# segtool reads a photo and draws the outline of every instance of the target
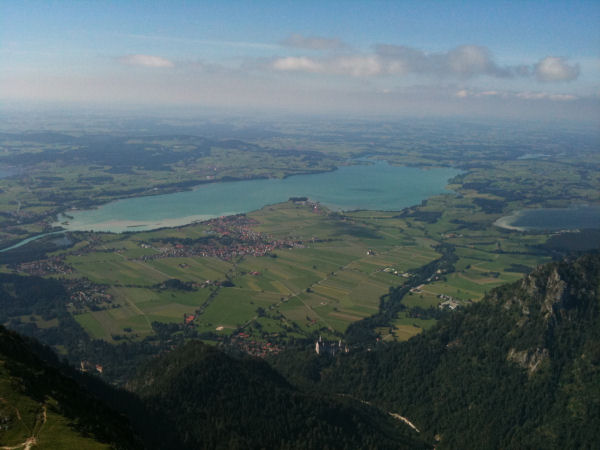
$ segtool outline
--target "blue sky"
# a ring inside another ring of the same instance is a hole
[[[529,1],[502,2],[468,1],[192,1],[48,1],[40,2],[3,0],[0,4],[0,100],[132,105],[186,105],[257,110],[278,110],[386,115],[521,114],[534,117],[571,117],[598,120],[600,93],[600,1],[577,2]]]

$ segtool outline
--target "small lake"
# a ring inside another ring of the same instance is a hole
[[[0,179],[3,178],[5,178],[13,175],[17,172],[14,170],[9,169],[2,167],[0,167]]]
[[[568,208],[543,208],[517,211],[511,215],[503,217],[497,220],[495,224],[503,228],[518,230],[522,231],[531,230],[570,230],[581,229],[600,228],[600,206],[583,205],[579,205]]]
[[[545,158],[552,156],[547,154],[531,153],[531,154],[527,154],[519,156],[519,157],[516,159],[521,160],[542,159]]]
[[[263,179],[203,184],[193,190],[162,195],[139,197],[115,201],[101,206],[96,209],[71,211],[66,214],[72,217],[61,216],[55,225],[71,231],[108,231],[113,232],[138,231],[177,226],[221,216],[254,211],[267,205],[285,201],[292,197],[305,196],[335,210],[399,210],[419,203],[427,198],[447,191],[446,186],[449,179],[460,173],[457,169],[446,168],[424,169],[394,166],[381,162],[370,164],[342,167],[337,170],[325,173],[293,176],[283,179]]]

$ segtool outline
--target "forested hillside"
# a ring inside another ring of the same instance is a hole
[[[377,345],[372,351],[360,351],[335,360],[326,360],[308,355],[302,365],[285,356],[274,364],[295,381],[329,392],[343,393],[368,401],[407,417],[420,428],[424,436],[438,442],[437,448],[597,448],[599,440],[597,432],[600,427],[600,255],[586,255],[572,262],[555,263],[541,267],[519,282],[496,289],[481,302],[443,319],[437,326],[405,343]]]
[[[431,449],[407,425],[376,408],[344,397],[302,393],[294,388],[265,362],[254,358],[234,358],[200,342],[191,342],[150,362],[128,386],[132,392],[118,390],[99,380],[77,372],[60,362],[50,348],[0,327],[0,445],[12,448],[86,449],[107,448],[123,449],[274,448],[383,448]]]
[[[136,438],[125,417],[109,408],[88,392],[81,388],[74,380],[63,375],[58,369],[43,362],[37,355],[42,354],[59,366],[51,350],[26,339],[0,326],[0,444],[8,448],[13,448],[82,449],[106,449],[110,448],[125,449],[143,448],[140,441]]]
[[[156,424],[156,428],[142,432],[156,435],[154,448],[290,448],[348,449],[363,448],[431,448],[418,440],[418,435],[402,422],[375,408],[350,399],[337,396],[305,394],[295,389],[266,363],[257,359],[236,359],[199,342],[192,342],[153,361],[128,386],[140,395],[146,406],[146,412]]]
[[[148,361],[127,384],[127,393],[63,365],[48,348],[0,328],[0,444],[13,446],[38,444],[41,448],[271,448],[430,448],[434,443],[437,448],[597,448],[600,420],[600,254],[542,266],[519,282],[493,290],[483,301],[442,317],[436,326],[407,342],[357,346],[348,355],[318,356],[312,351],[291,350],[271,359],[279,373],[263,360],[244,356],[234,357],[199,341],[191,341]],[[13,284],[13,295],[4,297],[4,303],[28,297]],[[414,423],[419,432],[406,426],[399,415]],[[44,298],[53,298],[46,289]]]

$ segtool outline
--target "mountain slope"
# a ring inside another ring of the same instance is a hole
[[[312,378],[322,390],[340,392],[373,402],[386,409],[407,416],[429,438],[439,440],[439,448],[599,448],[600,440],[597,431],[600,427],[600,255],[588,255],[571,262],[555,263],[541,267],[519,282],[499,288],[481,302],[442,320],[437,326],[406,343],[378,345],[373,352],[360,352],[337,359]]]
[[[42,361],[35,353],[51,352],[38,344],[25,340],[16,333],[8,331],[0,325],[0,446],[13,448],[90,449],[116,448],[121,449],[141,448],[129,427],[126,419],[108,408],[78,386],[76,382],[62,374]]]
[[[598,448],[600,423],[600,255],[586,255],[576,260],[543,266],[519,282],[496,289],[479,303],[442,319],[437,326],[403,344],[378,344],[372,351],[356,352],[334,358],[306,357],[308,364],[300,364],[301,353],[294,354],[295,361],[280,359],[277,367],[291,380],[304,376],[321,392],[308,393],[298,390],[262,360],[232,357],[200,342],[191,342],[150,361],[127,386],[135,395],[115,390],[98,380],[70,373],[72,377],[128,416],[148,448],[430,448],[425,442],[439,441],[436,448]],[[0,446],[23,448],[139,448],[126,418],[105,406],[60,370],[55,356],[46,348],[0,327]],[[406,417],[422,431],[419,435],[383,410]]]
[[[144,399],[149,412],[163,428],[152,430],[162,439],[170,434],[169,448],[177,441],[187,448],[430,448],[419,440],[416,433],[402,423],[372,407],[341,397],[307,395],[297,391],[263,361],[252,359],[236,359],[199,342],[191,342],[153,361],[129,386]],[[156,447],[166,447],[164,442]]]

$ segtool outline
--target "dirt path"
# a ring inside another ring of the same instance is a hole
[[[420,433],[420,431],[410,420],[405,417],[398,414],[397,413],[387,412],[389,415],[398,420],[400,420],[410,427],[418,433]],[[371,402],[366,401],[364,400],[358,399],[348,394],[337,394],[342,397],[347,397],[360,402],[366,405],[372,406]]]
[[[42,407],[41,421],[38,417],[32,431],[30,430],[32,435],[20,444],[13,446],[4,446],[0,447],[0,450],[16,450],[20,449],[27,450],[31,450],[31,448],[37,444],[37,440],[42,428],[46,424],[47,420],[47,408],[45,404]],[[22,422],[20,413],[17,408],[13,407],[15,409],[18,419]],[[0,398],[0,402],[1,401],[8,404],[3,398]],[[28,427],[23,423],[24,426]]]
[[[24,427],[26,427],[29,432],[32,433],[31,429],[23,422],[22,417],[19,410],[15,407],[9,403],[2,397],[0,397],[0,402],[4,403],[5,404],[9,407],[13,409],[14,409],[16,415],[18,420],[22,423]],[[4,449],[4,447],[0,447],[0,449]]]
[[[407,418],[396,413],[388,412],[389,415],[397,419],[402,421],[413,429],[418,433],[420,433],[420,430],[410,421]]]
[[[168,279],[172,278],[174,277],[170,275],[150,265],[150,264],[139,261],[128,260],[125,256],[121,255],[122,257],[128,261],[132,261],[144,267],[154,271],[162,275]]]
[[[133,311],[142,316],[150,327],[152,329],[151,321],[150,320],[144,312],[124,293],[121,293],[124,299],[127,304]]]
[[[299,297],[299,294],[296,294],[292,297],[290,297],[290,301],[293,298],[297,298],[304,306],[308,311],[315,315],[318,319],[319,320],[326,325],[329,330],[333,332],[334,330],[332,326],[319,314],[315,311],[315,309],[310,306]]]

